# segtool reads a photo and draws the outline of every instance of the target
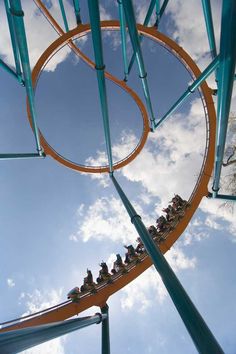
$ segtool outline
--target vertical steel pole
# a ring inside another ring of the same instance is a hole
[[[4,0],[6,13],[7,17],[10,35],[13,52],[14,59],[15,63],[16,73],[18,80],[23,87],[25,85],[22,76],[20,61],[19,55],[19,51],[15,36],[14,26],[12,17],[10,13],[9,2],[8,0]]]
[[[224,354],[218,343],[198,311],[191,300],[163,255],[155,244],[142,221],[116,180],[113,174],[109,174],[113,183],[136,229],[141,238],[147,252],[151,258],[156,269],[160,275],[164,284],[176,307],[199,353],[207,354],[211,353]]]
[[[236,1],[230,0],[232,1],[222,1],[221,35],[220,42],[220,62],[218,76],[218,91],[217,114],[217,134],[215,156],[215,162],[213,180],[213,197],[216,197],[219,189],[221,170],[223,161],[229,114],[233,86],[235,73],[236,55],[236,42],[235,38],[236,28]]]
[[[140,44],[139,37],[136,25],[135,16],[133,7],[132,2],[131,0],[123,0],[123,4],[126,20],[128,27],[134,53],[135,53],[139,71],[139,76],[141,79],[145,98],[147,107],[148,109],[151,126],[151,127],[154,132],[155,126],[155,121],[154,114],[152,106],[151,99],[148,86],[147,77],[147,72],[146,72],[142,53]]]
[[[69,30],[68,22],[67,19],[65,10],[63,2],[63,0],[59,0],[59,3],[62,16],[66,32],[70,31]]]
[[[74,7],[76,19],[77,25],[81,24],[82,20],[81,22],[80,9],[79,0],[73,0]]]
[[[149,22],[153,12],[155,5],[155,0],[151,0],[147,13],[145,19],[143,23],[144,26],[147,26]],[[128,68],[128,74],[129,74],[131,70],[135,60],[136,54],[134,51],[130,61]],[[140,38],[140,42],[141,42],[143,37],[142,36],[138,37]]]
[[[101,311],[103,316],[106,315],[105,319],[103,319],[102,324],[102,354],[110,354],[110,344],[109,327],[109,306],[106,304],[105,306],[101,308]]]
[[[160,0],[156,0],[156,20],[155,25],[157,28],[159,23],[160,17]]]
[[[204,15],[206,26],[208,37],[208,38],[212,60],[217,56],[217,52],[216,47],[214,29],[212,15],[210,0],[202,0],[202,4]],[[218,74],[218,69],[216,69],[215,74],[215,78],[217,84],[218,82],[218,78],[217,80]]]
[[[155,4],[155,0],[153,0],[150,3],[143,25],[146,26],[148,26],[149,22],[153,12]],[[155,22],[154,26],[158,26],[162,16],[164,12],[169,0],[164,0],[162,6],[161,6],[158,18],[158,24],[157,21]],[[129,74],[131,70],[135,60],[135,52],[134,52],[131,58],[128,69],[128,74]],[[141,42],[143,37],[142,35],[138,38],[140,38],[140,44]],[[159,0],[156,0],[157,1]]]
[[[112,153],[111,144],[108,108],[106,88],[105,77],[104,73],[105,67],[103,59],[102,43],[100,23],[100,18],[98,0],[88,0],[89,14],[91,23],[91,27],[93,44],[95,60],[96,67],[95,68],[97,72],[97,77],[99,89],[101,109],[102,111],[104,129],[106,145],[107,152],[109,164],[109,168],[110,172],[113,171]]]
[[[211,7],[210,0],[202,0],[202,4],[204,15],[206,26],[208,37],[209,44],[211,53],[212,60],[213,59],[215,58],[217,54],[216,47],[215,39],[213,22],[212,17]]]
[[[126,82],[128,78],[128,66],[127,55],[127,51],[126,32],[126,26],[124,12],[122,2],[121,0],[118,0],[119,15],[120,23],[121,42],[122,44],[122,52],[124,67],[124,81]]]
[[[39,133],[36,121],[36,114],[34,98],[34,92],[32,82],[31,73],[27,43],[23,19],[24,13],[22,9],[20,0],[10,0],[10,12],[12,15],[17,42],[19,50],[24,76],[25,84],[27,95],[29,102],[30,111],[32,119],[33,128],[36,142],[36,147],[39,155],[43,155],[43,151],[40,144]]]

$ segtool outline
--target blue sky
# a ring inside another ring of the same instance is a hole
[[[134,243],[137,236],[117,195],[107,176],[82,174],[69,169],[48,157],[43,160],[1,161],[0,180],[1,184],[0,225],[1,256],[0,260],[1,322],[54,305],[65,300],[68,291],[75,286],[81,286],[87,267],[97,276],[101,259],[111,265],[115,254],[119,252],[124,255],[123,244]],[[234,301],[236,295],[235,278],[235,240],[236,230],[235,215],[215,201],[204,198],[187,229],[166,256],[178,277],[226,353],[236,353],[236,341],[235,337],[236,317]],[[177,193],[188,199],[193,189],[201,166],[205,143],[205,123],[202,107],[197,92],[167,121],[151,136],[141,154],[128,166],[116,173],[117,177],[128,196],[139,212],[147,226],[152,224],[173,195]],[[106,164],[105,148],[97,90],[95,73],[65,48],[49,62],[39,81],[36,96],[37,115],[39,126],[47,140],[58,152],[79,163]],[[112,353],[196,353],[195,348],[156,271],[151,268],[130,285],[109,299],[111,344]],[[143,40],[143,50],[155,115],[160,118],[185,89],[191,79],[179,62],[167,52],[149,40]],[[0,138],[0,152],[31,152],[35,149],[33,135],[27,119],[25,101],[25,90],[1,69],[0,76],[1,127]],[[170,1],[162,20],[160,30],[176,40],[194,59],[202,70],[210,60],[207,39],[200,2],[190,1]],[[140,137],[142,122],[138,109],[130,98],[112,83],[107,83],[108,93],[112,143],[114,159],[121,159],[132,150]],[[24,354],[49,353],[91,354],[100,353],[100,326],[96,325],[29,350]],[[39,12],[31,0],[22,0],[29,43],[32,67],[44,50],[57,36]],[[122,79],[123,72],[119,33],[104,32],[104,54],[107,70]],[[9,36],[4,17],[3,3],[0,3],[0,30],[3,35],[0,41],[0,55],[7,63],[12,64]],[[102,18],[117,18],[117,6],[105,1],[101,5]],[[219,42],[219,30],[221,1],[212,1],[217,43]],[[128,84],[144,99],[135,65]],[[142,22],[147,6],[146,1],[136,1],[136,18]],[[92,58],[91,39],[89,35],[78,43],[82,50]],[[61,24],[57,1],[46,1],[53,14]],[[71,29],[75,24],[70,1],[65,1]],[[83,21],[88,21],[86,1],[81,4]],[[97,307],[85,312],[91,314],[97,312]],[[214,80],[210,77],[209,84],[214,88]],[[194,7],[195,17],[188,16]],[[231,107],[235,111],[235,95]]]

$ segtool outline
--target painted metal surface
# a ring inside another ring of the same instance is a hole
[[[0,152],[0,159],[2,160],[19,159],[37,158],[42,158],[46,157],[45,153],[42,153],[41,155],[37,153],[9,153],[1,154]]]
[[[215,39],[214,29],[212,17],[211,5],[210,0],[202,0],[202,4],[204,15],[206,26],[208,38],[210,49],[210,51],[212,59],[214,59],[217,55]]]
[[[155,0],[151,0],[146,16],[143,23],[144,26],[148,26],[149,22],[154,10],[155,4]],[[130,62],[128,66],[128,74],[129,74],[135,61],[136,54],[135,53],[134,51],[130,60]],[[140,37],[140,44],[142,41],[142,37]]]
[[[59,0],[59,3],[62,16],[66,32],[70,31],[69,30],[69,28],[66,14],[64,6],[63,0]]]
[[[136,211],[130,202],[119,184],[112,173],[111,175],[111,179],[131,219],[131,221],[135,227],[153,263],[161,278],[185,325],[199,353],[223,353],[223,351],[200,314],[183,287],[170,266],[155,243],[147,229],[143,223],[141,218]]]
[[[22,10],[21,4],[20,0],[10,0],[10,10],[13,20],[17,43],[19,50],[24,77],[25,84],[29,105],[30,112],[32,118],[33,130],[35,137],[37,151],[42,156],[43,152],[40,142],[39,133],[36,120],[36,114],[34,98],[34,92],[32,82],[30,65],[27,44],[25,31],[23,18],[24,14]]]
[[[126,31],[126,26],[124,12],[122,2],[121,0],[118,0],[119,17],[120,21],[120,27],[121,39],[122,49],[122,53],[124,68],[124,81],[126,82],[128,79],[128,67],[127,50]]]
[[[217,131],[215,155],[215,161],[212,190],[213,192],[213,197],[217,196],[220,186],[220,178],[224,154],[229,114],[234,80],[236,59],[236,42],[235,38],[236,28],[236,1],[223,1],[222,6],[221,32],[220,45],[220,61],[218,77],[218,90],[217,113]]]
[[[234,195],[233,195],[218,194],[214,197],[217,199],[220,199],[228,201],[234,201],[232,202],[236,201],[236,196]],[[213,194],[212,193],[208,193],[208,198],[212,198],[213,196]]]
[[[110,342],[109,325],[109,307],[107,304],[101,308],[101,313],[107,317],[102,321],[102,354],[110,354]]]
[[[82,23],[80,13],[80,9],[79,0],[73,0],[74,8],[76,19],[76,21],[77,25],[78,25]]]
[[[103,58],[102,39],[101,35],[100,18],[99,5],[97,0],[88,0],[89,13],[90,19],[93,44],[95,61],[95,67],[97,74],[98,86],[99,90],[100,102],[103,120],[103,124],[105,136],[106,148],[109,166],[109,172],[113,171],[113,163],[111,142],[109,122],[109,117],[107,97],[105,77],[104,73],[105,67]]]
[[[20,60],[19,54],[19,50],[16,39],[13,21],[10,11],[9,2],[9,0],[4,0],[5,7],[8,23],[11,41],[13,53],[15,64],[16,72],[19,83],[24,86],[24,81],[22,75]]]
[[[102,322],[107,320],[107,314],[105,313],[102,314],[98,313],[93,316],[89,316],[60,322],[55,322],[50,324],[31,327],[0,333],[0,350],[1,354],[12,354],[17,353],[58,337],[86,327],[94,324],[98,324]]]
[[[139,76],[141,80],[144,94],[147,108],[149,113],[151,128],[153,131],[155,128],[155,119],[152,105],[151,98],[148,85],[147,77],[147,73],[145,67],[142,53],[140,45],[139,37],[136,25],[135,16],[133,7],[132,2],[131,0],[123,0],[123,6],[126,20],[133,49],[134,53],[135,53],[139,71]]]

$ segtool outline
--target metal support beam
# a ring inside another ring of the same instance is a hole
[[[236,202],[236,196],[234,195],[229,195],[217,194],[215,198],[213,199],[219,199],[231,201]],[[213,194],[212,193],[208,193],[208,196],[206,197],[211,198],[213,197]]]
[[[69,30],[68,22],[67,19],[65,10],[63,2],[63,0],[59,0],[59,3],[62,16],[66,32],[70,31]]]
[[[80,9],[79,0],[73,0],[74,8],[76,19],[76,21],[77,25],[78,25],[82,23],[80,13]]]
[[[9,153],[1,154],[0,152],[0,160],[20,159],[35,158],[44,158],[46,157],[45,153],[40,154],[36,153]]]
[[[223,351],[191,300],[161,252],[154,242],[142,221],[118,183],[113,174],[110,174],[111,179],[131,219],[131,221],[134,225],[142,241],[147,252],[151,258],[156,269],[160,275],[164,284],[176,307],[199,353],[212,353],[223,354]]]
[[[164,0],[159,12],[158,16],[157,14],[157,19],[154,26],[157,27],[158,27],[160,20],[162,16],[163,15],[169,1],[170,0]]]
[[[202,4],[204,15],[206,26],[208,37],[208,38],[210,49],[212,59],[214,59],[217,55],[215,39],[213,22],[212,18],[212,14],[210,0],[202,0]]]
[[[88,316],[86,317],[57,322],[55,322],[48,324],[31,327],[0,333],[0,343],[1,353],[11,354],[20,352],[27,349],[43,343],[47,341],[83,328],[94,324],[98,324],[107,319],[107,315],[98,313],[93,316]]]
[[[121,40],[122,46],[122,52],[124,67],[124,81],[126,82],[128,78],[128,68],[127,51],[126,32],[126,26],[124,12],[122,2],[121,0],[117,0],[118,2],[119,13],[120,25]]]
[[[224,154],[229,114],[235,73],[236,53],[236,43],[235,39],[236,27],[236,1],[222,1],[222,8],[221,30],[220,47],[220,60],[218,78],[218,91],[217,114],[217,132],[215,156],[215,160],[212,191],[213,189],[213,197],[216,197],[219,189],[220,177]]]
[[[176,102],[160,120],[155,124],[155,129],[159,126],[176,111],[177,108],[180,107],[187,97],[193,93],[210,74],[216,69],[219,64],[219,56],[217,56],[201,74],[188,88],[181,96]]]
[[[153,12],[155,5],[155,1],[157,0],[151,0],[147,13],[145,19],[143,23],[144,26],[147,26],[149,22]],[[131,70],[135,60],[136,54],[134,51],[130,61],[128,68],[128,74],[129,74]],[[141,36],[139,36],[140,40],[140,44],[141,42],[143,37]]]
[[[156,0],[156,20],[155,25],[157,28],[159,23],[160,17],[160,0]]]
[[[21,67],[20,62],[18,45],[17,44],[15,34],[13,21],[12,17],[10,13],[9,2],[8,0],[4,0],[5,7],[8,23],[12,47],[15,64],[15,66],[17,78],[20,84],[23,86],[25,85],[24,82],[22,75]]]
[[[24,77],[26,90],[29,103],[29,106],[32,119],[33,129],[35,137],[37,150],[41,156],[44,153],[40,144],[39,133],[36,120],[36,114],[34,98],[34,92],[32,82],[31,73],[27,43],[23,19],[24,13],[22,9],[20,0],[10,0],[10,12],[12,16],[16,37],[17,43],[19,50]]]
[[[151,99],[148,86],[147,77],[147,72],[146,72],[142,53],[140,44],[139,37],[136,25],[135,16],[133,7],[132,2],[131,0],[123,0],[123,4],[126,20],[128,27],[131,41],[134,53],[135,53],[139,71],[139,76],[141,79],[145,98],[150,120],[152,130],[154,130],[155,126],[155,120],[152,106]]]
[[[149,22],[153,12],[155,6],[155,2],[159,0],[152,0],[150,3],[147,13],[147,14],[143,23],[144,26],[148,26]],[[156,19],[154,26],[158,26],[162,16],[164,12],[169,0],[164,0],[162,6],[161,6],[158,18],[158,24]],[[131,70],[135,60],[135,52],[134,52],[131,58],[128,69],[128,74],[129,74]],[[143,36],[139,36],[140,40],[140,44],[142,42]]]
[[[95,60],[97,75],[98,84],[100,97],[100,101],[103,119],[104,131],[105,135],[106,147],[109,164],[109,169],[111,173],[113,171],[113,167],[112,154],[110,133],[109,120],[108,108],[106,88],[105,77],[104,73],[105,67],[103,59],[102,43],[100,23],[100,18],[98,0],[88,0],[89,13],[90,19],[93,44]]]
[[[101,308],[101,313],[107,317],[102,321],[102,354],[110,354],[110,344],[109,327],[109,306],[106,304],[105,306]]]

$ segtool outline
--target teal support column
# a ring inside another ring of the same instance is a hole
[[[155,25],[157,28],[159,23],[160,17],[160,0],[156,0],[156,20]]]
[[[8,23],[8,24],[10,35],[14,58],[16,71],[17,78],[20,84],[23,86],[25,85],[24,82],[22,75],[21,67],[20,63],[19,52],[18,46],[16,40],[14,28],[13,21],[12,17],[10,13],[9,2],[8,0],[4,0],[5,7]]]
[[[155,6],[155,2],[159,0],[152,0],[150,3],[145,19],[143,23],[144,26],[148,26],[151,17]],[[169,0],[164,0],[162,6],[161,6],[158,18],[158,24],[156,19],[156,21],[154,25],[155,26],[157,27],[165,10]],[[129,74],[131,70],[135,60],[135,52],[134,52],[131,58],[128,68],[128,74]],[[143,36],[139,36],[140,40],[140,44],[142,42]]]
[[[217,194],[215,198],[216,199],[220,199],[230,201],[236,202],[236,196],[234,195],[229,195]],[[214,197],[213,196],[213,194],[209,192],[207,197],[210,198]]]
[[[134,225],[138,233],[141,238],[147,252],[151,258],[156,269],[160,275],[164,284],[176,307],[199,353],[207,354],[212,353],[223,354],[223,351],[208,327],[181,284],[161,252],[154,242],[142,221],[116,180],[113,174],[110,174],[111,179],[131,219],[131,221]]]
[[[96,315],[90,316],[57,322],[31,327],[0,333],[0,346],[1,354],[12,354],[17,353],[40,344],[63,335],[70,333],[74,331],[94,324],[98,324],[107,319],[107,315],[98,313]]]
[[[10,12],[12,16],[13,20],[16,37],[17,43],[19,50],[24,77],[26,90],[29,103],[30,111],[32,119],[33,129],[35,137],[37,150],[41,156],[44,153],[40,144],[39,133],[36,120],[36,114],[34,98],[34,92],[32,82],[31,73],[27,43],[23,19],[24,13],[22,9],[20,0],[10,0]]]
[[[212,15],[210,0],[202,0],[202,4],[204,15],[206,26],[209,44],[212,61],[217,55],[217,52],[216,47],[214,29]],[[218,78],[217,80],[218,74],[218,67],[215,72],[215,78],[217,84],[218,80]]]
[[[126,26],[124,12],[122,2],[121,0],[118,0],[119,15],[120,23],[121,42],[122,44],[122,52],[124,67],[124,81],[126,82],[128,78],[128,68],[127,51],[126,32]]]
[[[76,21],[77,25],[78,25],[82,23],[80,13],[80,9],[79,0],[73,0],[74,8],[76,19]]]
[[[67,33],[69,30],[68,22],[67,19],[65,10],[63,2],[63,0],[59,0],[59,3],[62,16],[64,24],[64,26]]]
[[[217,56],[202,73],[188,88],[181,96],[176,102],[160,120],[155,124],[155,128],[156,128],[162,124],[166,119],[170,117],[170,115],[174,113],[178,107],[182,106],[181,105],[189,95],[194,92],[209,75],[216,69],[219,64],[219,56]]]
[[[215,39],[213,22],[212,18],[212,14],[210,0],[202,0],[202,4],[204,15],[206,26],[208,37],[209,44],[210,48],[211,54],[212,59],[214,59],[217,55]]]
[[[103,118],[103,122],[105,137],[107,154],[108,158],[110,172],[113,171],[113,167],[112,154],[110,133],[109,120],[108,108],[106,88],[105,77],[104,73],[105,67],[103,59],[102,43],[100,23],[100,18],[98,0],[88,0],[89,14],[91,23],[91,27],[93,44],[95,60],[97,76],[100,98],[101,109]]]
[[[147,26],[149,22],[151,17],[154,10],[155,4],[155,0],[152,0],[150,3],[145,19],[143,23],[144,26]],[[136,55],[136,54],[134,51],[130,61],[128,68],[128,74],[130,74],[130,72],[134,63]],[[140,44],[141,42],[143,37],[141,36],[143,35],[139,36],[140,40]]]
[[[236,28],[236,1],[222,1],[222,8],[221,30],[220,47],[220,60],[218,76],[218,91],[217,114],[217,131],[215,155],[215,161],[213,179],[213,184],[212,188],[213,192],[213,197],[217,196],[219,188],[221,171],[223,161],[229,114],[235,73],[236,55],[236,42],[235,38]]]
[[[159,11],[159,15],[158,13],[157,18],[155,25],[154,26],[158,27],[160,20],[162,16],[163,15],[169,1],[170,0],[164,0],[162,5]]]
[[[35,158],[44,158],[46,157],[45,153],[42,153],[41,155],[37,153],[7,153],[1,154],[0,152],[0,160],[20,159]]]
[[[105,306],[101,308],[102,315],[106,316],[106,317],[102,322],[102,354],[110,354],[110,343],[109,326],[109,306],[106,304]]]
[[[142,53],[137,29],[136,24],[133,6],[131,0],[123,0],[123,6],[125,14],[126,21],[128,26],[130,37],[134,53],[135,53],[139,71],[139,76],[142,82],[142,85],[145,98],[150,120],[152,130],[154,130],[155,126],[155,120],[152,106],[151,99],[148,86],[147,77],[147,72],[146,72]]]

